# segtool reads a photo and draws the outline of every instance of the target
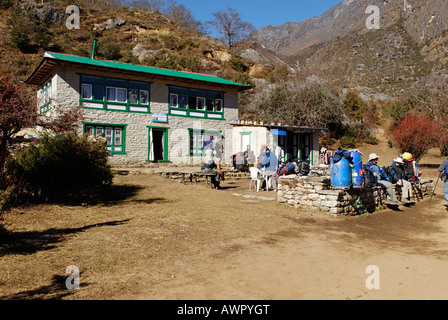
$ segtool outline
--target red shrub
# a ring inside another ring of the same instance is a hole
[[[392,136],[402,153],[407,152],[412,154],[417,161],[421,159],[426,152],[431,148],[440,146],[440,144],[445,135],[445,131],[440,123],[425,116],[417,114],[408,114],[401,123],[392,130]]]

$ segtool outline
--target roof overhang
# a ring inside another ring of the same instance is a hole
[[[319,133],[330,130],[326,128],[310,127],[286,126],[276,125],[253,125],[247,124],[233,123],[229,123],[235,127],[254,127],[265,128],[269,130],[276,129],[284,130],[289,132],[298,133]]]
[[[50,77],[52,73],[57,67],[78,68],[83,70],[87,70],[119,73],[125,76],[140,76],[144,75],[148,80],[152,80],[156,79],[170,81],[180,81],[193,84],[199,84],[223,88],[232,88],[241,91],[251,89],[252,87],[232,82],[215,76],[179,71],[141,66],[117,62],[62,55],[58,54],[46,53],[37,67],[25,82],[32,85],[42,85]],[[59,57],[70,57],[75,59],[62,59]]]

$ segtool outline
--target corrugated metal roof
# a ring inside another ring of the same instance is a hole
[[[121,70],[123,71],[150,74],[156,76],[182,79],[185,80],[211,83],[219,85],[231,86],[238,87],[239,90],[249,89],[251,87],[221,78],[216,76],[196,73],[178,71],[152,67],[105,60],[100,60],[89,58],[48,52],[44,54],[44,58],[40,64],[29,78],[24,82],[31,84],[37,84],[41,81],[45,81],[44,76],[54,65],[54,62],[61,62],[85,65],[95,67]],[[50,67],[46,65],[51,60]]]

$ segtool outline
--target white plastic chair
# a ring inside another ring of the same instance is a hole
[[[249,168],[251,175],[251,180],[249,190],[251,190],[253,180],[254,182],[255,180],[255,187],[258,193],[259,191],[260,183],[265,179],[261,174],[260,170],[254,167],[250,167],[252,168]]]

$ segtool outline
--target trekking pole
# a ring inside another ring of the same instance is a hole
[[[435,195],[435,191],[437,187],[439,181],[443,173],[442,171],[439,175],[439,176],[436,182],[435,187],[434,187],[431,195],[430,202],[431,202],[434,195]]]

